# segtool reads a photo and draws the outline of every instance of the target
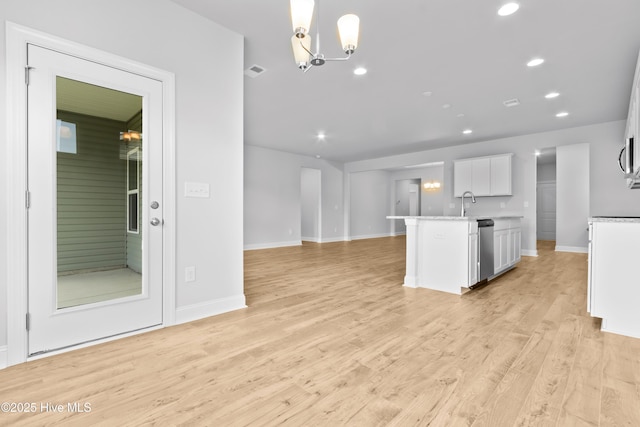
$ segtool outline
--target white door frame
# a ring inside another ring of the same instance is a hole
[[[28,304],[28,287],[27,216],[26,201],[27,179],[27,87],[25,82],[27,59],[27,44],[33,44],[160,81],[163,85],[163,195],[164,205],[163,256],[163,327],[175,324],[176,309],[175,264],[175,244],[176,240],[175,213],[176,200],[175,193],[175,74],[105,52],[6,21],[7,41],[7,157],[6,161],[7,185],[7,335],[7,361],[9,366],[28,361],[28,336],[26,328],[26,319]],[[113,340],[125,335],[96,341],[91,344]],[[46,355],[59,353],[51,352]]]

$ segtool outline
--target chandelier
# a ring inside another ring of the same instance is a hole
[[[338,19],[337,23],[340,40],[342,48],[347,56],[340,58],[328,58],[320,52],[320,38],[318,21],[316,24],[316,41],[315,52],[311,50],[312,41],[309,32],[314,10],[314,0],[290,0],[291,17],[294,34],[291,39],[294,58],[298,68],[305,72],[313,66],[321,66],[327,61],[347,61],[355,51],[358,45],[359,27],[359,16],[352,14],[348,14],[344,15]],[[316,20],[319,21],[319,0],[316,10]]]

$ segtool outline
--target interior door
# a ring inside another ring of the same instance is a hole
[[[33,45],[28,45],[28,175],[28,343],[30,356],[162,324],[162,210],[162,82]]]
[[[537,187],[537,240],[556,240],[556,183],[539,183]]]

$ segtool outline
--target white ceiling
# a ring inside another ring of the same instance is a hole
[[[72,112],[126,122],[131,119],[134,115],[140,112],[142,108],[142,97],[135,95],[58,76],[56,82],[57,109]]]
[[[293,62],[290,43],[291,29],[288,0],[172,0],[245,36],[245,69],[256,63],[268,71],[254,79],[245,76],[245,143],[343,162],[598,123],[626,118],[633,75],[640,45],[640,0],[520,0],[520,10],[510,17],[499,17],[496,12],[507,0],[406,0],[388,1],[356,0],[321,0],[320,23],[322,50],[327,56],[341,56],[335,25],[337,18],[345,13],[356,13],[361,19],[360,46],[350,61],[329,63],[302,73]],[[547,61],[537,68],[527,68],[526,63],[534,57],[542,57]],[[521,103],[519,107],[505,108],[502,101],[518,97]],[[358,66],[365,66],[369,73],[358,78],[351,71]],[[548,101],[543,95],[551,91],[561,92],[558,98]],[[318,141],[316,135],[320,130],[327,134],[326,141]],[[571,114],[561,119],[554,117],[560,110]],[[461,134],[466,127],[474,130],[470,136]],[[310,32],[315,36],[315,19]],[[427,91],[433,92],[430,98],[422,94]]]

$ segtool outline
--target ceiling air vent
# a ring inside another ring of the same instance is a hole
[[[509,100],[503,101],[503,103],[505,106],[506,107],[513,107],[518,106],[520,105],[520,101],[518,99],[514,98]]]
[[[266,71],[266,69],[258,65],[255,64],[245,70],[244,74],[252,78],[254,78],[260,75]]]

